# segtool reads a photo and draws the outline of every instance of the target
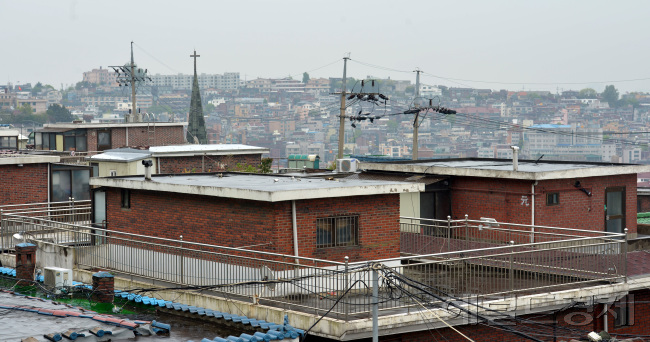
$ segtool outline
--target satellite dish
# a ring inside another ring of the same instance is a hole
[[[267,266],[261,266],[260,269],[261,280],[264,281],[275,280],[276,278],[274,272]],[[275,289],[276,284],[274,283],[268,283],[264,285],[267,287],[272,291],[276,290]]]

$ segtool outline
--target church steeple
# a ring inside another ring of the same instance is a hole
[[[190,108],[187,133],[186,140],[191,143],[207,144],[207,135],[205,125],[205,120],[203,115],[203,111],[198,80],[196,62],[196,58],[201,56],[194,51],[194,54],[189,56],[194,58],[194,74]]]

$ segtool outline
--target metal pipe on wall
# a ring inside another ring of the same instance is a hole
[[[292,223],[293,237],[294,251],[294,255],[299,258],[298,239],[297,228],[296,207],[295,200],[291,200],[292,208]],[[298,265],[299,261],[300,260],[296,259],[295,260]]]

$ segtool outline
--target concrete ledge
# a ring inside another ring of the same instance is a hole
[[[573,302],[598,303],[610,303],[629,293],[630,287],[626,282],[590,287],[496,300],[479,302],[481,305],[503,313],[514,315],[532,314],[562,308]],[[162,299],[224,312],[235,312],[252,318],[265,320],[271,322],[282,322],[285,314],[289,316],[290,325],[306,331],[324,312],[311,314],[262,305],[258,305],[240,300],[231,300],[211,295],[174,290],[156,291],[156,297]],[[442,309],[430,310],[405,310],[400,314],[379,316],[380,335],[390,335],[445,327],[440,318],[453,325],[462,325],[474,322],[470,317],[453,314]],[[372,331],[372,318],[346,321],[325,317],[311,330],[310,334],[345,341],[371,337]],[[119,277],[115,277],[115,289],[126,290],[140,288],[162,287],[170,285],[155,281],[147,282],[137,280],[133,277]],[[86,283],[92,283],[92,271],[75,269],[73,279]],[[645,279],[640,279],[635,283],[635,287],[650,286],[650,276]],[[496,314],[479,308],[478,313],[488,316],[493,316]],[[472,311],[476,312],[476,307],[472,305]]]

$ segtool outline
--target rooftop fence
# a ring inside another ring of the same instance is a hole
[[[321,314],[332,308],[329,315],[342,319],[369,318],[371,313],[372,273],[368,262],[337,261],[298,257],[256,250],[269,243],[235,248],[121,232],[107,223],[91,224],[90,219],[91,208],[88,203],[66,203],[2,207],[2,232],[0,236],[4,252],[14,243],[13,234],[23,231],[26,238],[56,245],[74,247],[76,267],[89,270],[101,269],[158,281],[174,286],[198,286],[213,294],[289,309]],[[626,281],[626,235],[564,228],[522,225],[496,222],[492,220],[436,220],[403,217],[400,224],[402,257],[373,261],[383,265],[385,269],[407,277],[445,296],[472,298],[483,300]],[[387,279],[379,281],[380,313],[386,314],[416,310],[419,303],[411,297],[396,296]]]

